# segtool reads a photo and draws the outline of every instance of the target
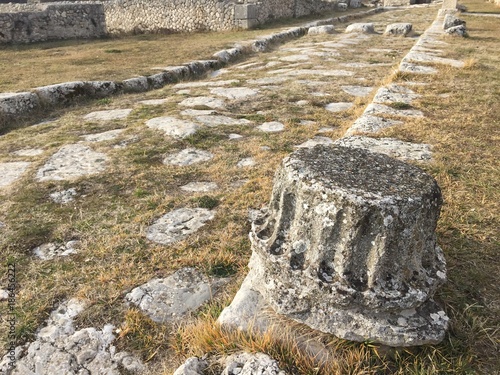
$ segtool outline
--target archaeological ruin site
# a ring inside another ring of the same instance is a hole
[[[493,374],[499,370],[498,204],[499,200],[500,4],[486,1],[344,0],[128,0],[51,2],[29,1],[0,4],[0,153],[0,339],[0,375],[172,374],[176,375]],[[134,74],[119,80],[110,75],[133,66],[141,54],[145,58]],[[72,52],[92,49],[93,57],[81,58],[66,72]],[[204,51],[184,60],[188,49]]]

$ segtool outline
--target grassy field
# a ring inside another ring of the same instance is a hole
[[[253,39],[260,35],[266,35],[283,29],[283,27],[300,25],[318,18],[304,17],[299,19],[290,19],[265,25],[255,30],[199,33],[193,34],[144,34],[115,38],[106,38],[98,40],[73,40],[46,42],[26,45],[0,46],[0,92],[17,92],[44,85],[81,80],[122,80],[136,76],[153,74],[160,71],[155,69],[201,59],[209,59],[215,52],[225,48],[233,47],[234,43]],[[341,15],[359,12],[359,10],[352,9]],[[322,17],[337,16],[340,14],[330,13]]]
[[[434,162],[423,167],[439,181],[445,200],[437,230],[439,243],[446,255],[449,280],[436,296],[451,318],[450,330],[441,344],[395,351],[369,343],[352,343],[326,335],[316,336],[332,354],[329,364],[319,366],[299,349],[287,331],[257,337],[222,331],[214,323],[221,310],[230,303],[245,274],[250,251],[247,209],[268,203],[275,167],[293,147],[314,135],[316,131],[296,124],[301,115],[291,103],[300,97],[298,90],[278,91],[265,102],[233,109],[238,116],[257,121],[283,120],[288,130],[275,136],[257,132],[252,126],[205,129],[184,140],[167,140],[144,126],[145,119],[173,113],[180,95],[169,87],[142,95],[122,96],[89,103],[60,112],[57,121],[33,127],[21,127],[0,137],[0,161],[11,161],[10,152],[24,148],[42,148],[46,157],[65,144],[79,142],[81,135],[125,126],[121,140],[129,143],[125,149],[115,148],[113,140],[92,146],[108,154],[113,162],[106,173],[71,182],[59,181],[38,183],[26,178],[12,189],[0,191],[0,220],[8,225],[0,238],[0,251],[5,260],[16,262],[19,280],[17,342],[32,341],[35,331],[59,302],[71,297],[78,297],[90,301],[89,306],[78,318],[77,327],[100,327],[111,322],[121,329],[116,344],[118,348],[136,353],[151,366],[151,374],[170,374],[187,356],[206,354],[219,355],[241,349],[268,352],[291,374],[414,374],[498,374],[500,367],[499,353],[500,301],[499,274],[500,152],[499,148],[500,98],[500,19],[464,15],[470,35],[467,39],[447,38],[446,57],[467,61],[466,69],[439,67],[440,74],[417,78],[428,85],[414,87],[423,96],[412,105],[425,112],[426,118],[408,121],[404,126],[385,130],[381,135],[434,145]],[[136,309],[127,307],[122,303],[125,293],[154,277],[164,277],[183,266],[193,266],[212,276],[233,277],[227,289],[182,325],[161,325],[153,322]],[[163,213],[185,206],[217,209],[217,218],[196,235],[168,247],[145,241],[145,228]],[[344,116],[325,115],[320,97],[306,108],[308,119],[317,121],[319,126],[336,125],[336,129],[327,135],[335,139],[341,136],[370,99],[358,99],[355,109]],[[125,123],[84,123],[81,116],[93,110],[127,107],[144,98],[170,98],[164,107],[137,106]],[[164,154],[187,147],[206,149],[217,155],[212,164],[179,169],[161,164]],[[71,239],[82,240],[82,252],[69,258],[44,263],[33,258],[31,249],[45,242],[65,241]],[[192,195],[179,192],[179,186],[194,180],[215,182],[222,188],[214,193]],[[76,202],[66,205],[55,204],[48,197],[51,192],[74,187],[81,196]],[[390,75],[388,66],[370,73],[379,76],[377,83],[400,82],[414,78],[402,74]],[[243,171],[235,167],[236,161],[253,155],[260,167]],[[401,54],[385,57],[396,64],[410,42],[396,39],[392,41]],[[176,61],[169,53],[161,65],[171,65],[194,58],[187,49]],[[245,142],[226,142],[229,132],[237,132],[247,137]],[[192,36],[201,51],[214,52],[200,41],[208,34]],[[384,48],[387,40],[377,37],[365,46]],[[126,49],[113,44],[104,47],[97,41],[94,50]],[[484,3],[472,0],[466,3],[471,12]],[[436,9],[424,10],[428,22],[435,17]],[[238,40],[242,34],[235,33],[219,46]],[[145,68],[159,63],[144,55]],[[30,168],[33,173],[45,160],[36,160]],[[3,323],[0,327],[0,339],[7,336]],[[202,94],[203,89],[194,89],[191,95]],[[377,22],[386,16],[382,14],[372,18]],[[118,56],[124,53],[110,52],[107,56]],[[119,70],[124,78],[133,74]],[[271,29],[248,33],[268,33]],[[3,268],[0,280],[7,278]],[[0,313],[7,307],[2,303]]]

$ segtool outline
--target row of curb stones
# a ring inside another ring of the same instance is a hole
[[[268,51],[273,45],[283,43],[291,39],[299,38],[307,34],[309,28],[340,22],[344,23],[356,18],[360,18],[381,12],[386,10],[382,7],[354,14],[313,22],[300,27],[291,28],[278,33],[272,34],[244,44],[239,44],[232,48],[219,51],[214,54],[210,60],[197,60],[178,66],[165,67],[162,72],[148,76],[141,76],[128,79],[120,82],[110,81],[74,81],[39,87],[30,91],[15,93],[0,93],[0,117],[10,118],[14,116],[26,115],[40,108],[62,106],[77,100],[90,99],[99,99],[119,94],[143,92],[161,88],[166,85],[180,81],[199,78],[210,71],[218,69],[248,54]],[[2,122],[0,122],[0,130],[2,127]]]

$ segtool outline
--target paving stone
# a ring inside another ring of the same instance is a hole
[[[399,109],[393,108],[389,106],[384,105],[375,103],[370,103],[367,107],[364,112],[364,114],[375,115],[384,114],[388,115],[408,117],[425,117],[422,111],[414,109]]]
[[[215,87],[231,85],[232,84],[238,82],[238,80],[232,79],[231,80],[215,81],[200,81],[192,82],[180,83],[173,86],[174,89],[185,89],[189,88],[210,87]]]
[[[74,199],[77,195],[75,188],[71,188],[69,189],[52,193],[49,195],[53,202],[61,204],[66,204],[74,200]]]
[[[259,126],[257,128],[262,131],[267,132],[279,132],[283,131],[285,127],[283,123],[274,121],[272,122],[266,122]]]
[[[325,133],[330,132],[335,130],[335,128],[333,127],[323,127],[318,130],[318,133]]]
[[[161,131],[165,134],[174,138],[179,139],[183,139],[187,137],[196,133],[200,129],[200,125],[190,121],[184,120],[169,116],[159,117],[151,119],[146,122],[146,126],[152,129],[156,129]]]
[[[249,158],[245,158],[240,160],[237,164],[237,167],[240,168],[251,167],[255,165],[256,165],[256,163],[254,159],[250,157]]]
[[[337,103],[330,103],[325,106],[325,109],[331,112],[338,112],[345,111],[353,107],[354,105],[353,103],[347,102],[339,102]]]
[[[266,78],[252,79],[247,81],[247,83],[251,84],[262,85],[277,84],[285,82],[289,80],[289,78],[285,77],[264,77]]]
[[[0,363],[0,373],[5,374],[19,375],[40,373],[46,374],[83,375],[92,373],[104,375],[103,368],[106,375],[120,375],[122,369],[132,373],[141,373],[146,369],[141,361],[127,352],[117,352],[116,347],[111,344],[115,338],[113,334],[114,326],[109,324],[100,329],[92,327],[75,330],[73,319],[85,309],[85,302],[74,299],[60,303],[57,309],[52,312],[44,327],[39,330],[35,337],[35,341],[16,347],[15,351],[17,359],[15,369],[8,369],[10,359],[6,355]]]
[[[348,137],[342,138],[334,142],[335,144],[346,147],[361,148],[374,152],[382,153],[400,160],[407,161],[422,161],[429,162],[432,158],[431,146],[427,144],[419,144],[407,142],[391,138],[383,138],[377,139],[368,137],[356,136]]]
[[[80,241],[73,240],[62,244],[50,243],[44,244],[37,247],[33,250],[34,255],[43,260],[50,260],[57,257],[62,257],[77,253],[80,246]]]
[[[53,155],[38,171],[36,177],[37,181],[62,180],[68,180],[79,177],[97,174],[105,169],[108,158],[105,154],[94,151],[88,147],[81,144],[70,144],[63,147]]]
[[[137,102],[140,104],[148,106],[153,106],[162,105],[168,102],[168,99],[151,99],[149,100],[144,100]]]
[[[258,95],[258,90],[242,87],[235,87],[233,88],[215,88],[210,91],[211,93],[216,95],[225,97],[232,100],[239,100],[244,99]]]
[[[215,293],[219,284],[216,282],[212,282],[205,276],[193,268],[182,268],[169,277],[162,279],[154,279],[134,289],[129,293],[125,297],[127,301],[137,306],[154,321],[160,323],[164,323],[180,319],[188,313],[197,309],[206,302],[210,300]]]
[[[397,125],[402,125],[403,123],[402,121],[392,120],[370,115],[363,115],[355,121],[353,125],[346,131],[346,136],[351,135],[357,132],[375,133],[384,128],[385,128]]]
[[[195,357],[190,357],[178,368],[176,370],[173,375],[203,375],[207,372],[205,372],[209,365],[206,360]]]
[[[312,138],[301,144],[294,147],[301,148],[311,148],[317,145],[328,145],[333,143],[333,141],[331,138],[319,136],[315,136],[317,137]]]
[[[180,208],[164,215],[158,219],[147,229],[146,238],[157,243],[167,245],[184,239],[188,236],[194,233],[204,226],[206,222],[212,220],[215,216],[214,212],[203,208]]]
[[[416,52],[412,51],[408,53],[402,61],[405,62],[415,62],[434,63],[448,65],[458,68],[463,68],[466,64],[462,61],[453,59],[438,57],[428,53]]]
[[[127,118],[133,109],[116,109],[114,110],[109,110],[92,112],[84,116],[85,121],[108,121],[122,119]]]
[[[85,141],[90,142],[96,142],[107,141],[115,139],[125,130],[123,129],[114,129],[116,130],[112,130],[100,133],[94,134],[83,135],[82,137]]]
[[[311,126],[316,124],[316,122],[315,121],[307,120],[302,120],[298,123],[301,125],[306,126]]]
[[[217,183],[211,182],[191,182],[179,188],[182,189],[180,190],[191,192],[209,192],[217,189],[218,187]]]
[[[243,136],[239,134],[232,133],[228,135],[228,138],[231,140],[238,140],[244,138]]]
[[[281,61],[290,62],[309,61],[310,59],[311,58],[307,55],[302,54],[298,54],[296,55],[292,55],[281,57],[278,59]]]
[[[192,90],[190,89],[180,89],[182,90],[178,90],[176,93],[180,95],[187,95],[191,94]]]
[[[390,84],[386,86],[379,89],[374,97],[373,102],[380,103],[390,103],[397,102],[409,104],[414,100],[422,96],[416,93],[412,90],[406,87],[399,85],[394,84]]]
[[[22,176],[31,163],[29,162],[8,162],[4,163],[0,163],[0,188],[6,187],[11,184]]]
[[[214,109],[224,109],[225,105],[224,100],[212,97],[191,97],[185,99],[179,103],[180,106],[191,107],[195,107],[202,106]]]
[[[420,74],[435,74],[438,72],[435,68],[427,66],[418,65],[411,63],[405,62],[401,62],[399,66],[399,70],[402,72]]]
[[[163,163],[166,164],[178,166],[188,166],[194,164],[208,161],[212,159],[214,155],[212,153],[205,151],[192,148],[188,148],[181,151],[177,153],[169,155],[163,159]]]
[[[299,106],[304,106],[309,104],[309,101],[307,100],[300,100],[294,103]]]
[[[341,86],[341,89],[345,92],[351,95],[358,97],[363,97],[367,96],[373,91],[373,87],[359,86],[353,86],[350,85],[346,86]]]
[[[384,35],[397,36],[405,36],[409,35],[412,31],[412,27],[413,27],[411,23],[395,23],[387,25]]]
[[[219,115],[204,115],[202,116],[196,116],[195,119],[198,122],[210,127],[215,127],[221,125],[225,125],[229,126],[234,125],[245,125],[252,124],[252,121],[245,119],[235,119],[227,116]]]
[[[187,109],[182,111],[179,113],[183,116],[188,116],[192,117],[199,116],[216,114],[218,112],[217,111],[212,109],[208,110],[201,110],[191,109]]]
[[[11,154],[18,156],[25,156],[30,157],[37,156],[43,154],[44,150],[40,149],[23,149],[14,152]]]
[[[331,76],[342,77],[353,76],[355,73],[351,71],[341,70],[330,70],[310,69],[301,69],[297,70],[290,70],[292,71],[282,73],[283,75],[288,76],[298,76],[305,75],[322,76],[327,77]]]

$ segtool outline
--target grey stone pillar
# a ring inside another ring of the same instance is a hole
[[[371,153],[365,150],[335,146],[317,146],[311,149],[301,149],[284,160],[276,175],[269,208],[253,221],[250,237],[253,251],[245,287],[260,294],[264,302],[276,312],[323,332],[331,333],[342,338],[358,341],[368,340],[392,346],[409,346],[440,342],[443,338],[448,319],[445,313],[432,299],[437,288],[445,281],[446,273],[444,256],[436,241],[435,229],[442,201],[440,190],[435,180],[418,168],[381,154]]]
[[[249,3],[251,4],[236,4],[234,14],[235,21],[235,26],[239,28],[246,29],[250,29],[258,25],[259,22],[257,18],[258,16],[258,4]]]

